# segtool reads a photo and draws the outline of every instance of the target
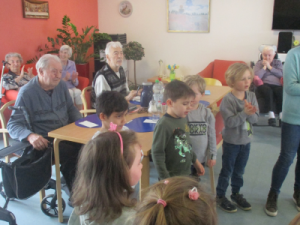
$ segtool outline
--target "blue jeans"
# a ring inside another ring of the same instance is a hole
[[[216,189],[218,198],[225,196],[227,188],[229,184],[229,179],[231,178],[232,193],[239,193],[240,189],[243,185],[243,176],[247,162],[249,157],[250,147],[250,143],[243,145],[236,145],[228,143],[224,141],[223,144],[222,167],[218,180],[218,184]]]
[[[279,194],[282,185],[285,179],[291,165],[297,153],[297,161],[295,171],[295,178],[294,189],[299,191],[300,187],[300,162],[299,158],[300,148],[300,125],[293,125],[288,123],[282,122],[281,143],[281,149],[279,157],[273,169],[272,176],[271,190]]]

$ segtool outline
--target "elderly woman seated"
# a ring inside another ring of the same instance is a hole
[[[68,59],[72,56],[72,49],[71,47],[67,45],[62,45],[59,52],[59,57],[62,63],[63,68],[62,73],[62,78],[66,83],[73,102],[79,111],[80,110],[82,109],[81,90],[76,88],[76,85],[77,87],[79,83],[78,80],[78,74],[76,70],[75,62]]]
[[[33,73],[32,75],[32,69],[34,68],[28,68],[28,73],[24,72],[24,65],[21,70],[21,65],[23,61],[22,56],[18,53],[8,53],[5,57],[5,61],[6,61],[10,64],[7,64],[8,69],[9,69],[8,73],[4,74],[3,77],[3,87],[7,90],[19,90],[19,88],[23,86],[27,83],[28,83],[30,79],[34,77]]]
[[[255,92],[261,113],[269,113],[269,119],[268,121],[270,126],[276,126],[276,121],[273,109],[279,113],[279,120],[281,118],[283,91],[282,85],[280,81],[283,76],[282,64],[280,60],[274,59],[275,53],[275,49],[271,46],[265,46],[262,52],[262,59],[257,62],[254,69],[254,73],[257,77],[258,82],[256,82],[257,88]]]

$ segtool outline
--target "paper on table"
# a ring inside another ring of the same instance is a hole
[[[144,123],[157,123],[158,120],[153,119],[155,120],[153,120],[148,119],[144,120]]]
[[[210,95],[211,94],[210,90],[205,90],[205,95]]]
[[[89,128],[95,127],[99,125],[92,122],[85,120],[85,121],[78,123]]]
[[[134,101],[140,102],[140,96],[137,96],[132,99]]]

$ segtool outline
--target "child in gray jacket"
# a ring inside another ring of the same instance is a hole
[[[189,113],[187,117],[190,130],[190,137],[193,151],[195,152],[200,163],[205,164],[212,168],[216,163],[216,154],[217,156],[216,143],[215,118],[210,109],[205,107],[204,105],[199,102],[205,92],[206,84],[204,79],[198,75],[189,75],[185,77],[185,83],[193,90],[195,94],[195,98],[191,104],[192,109]],[[192,175],[196,172],[192,165]]]
[[[248,90],[253,79],[253,74],[252,70],[248,65],[241,63],[235,63],[229,67],[225,74],[225,78],[228,85],[232,87],[232,91],[223,98],[220,109],[224,122],[225,127],[222,132],[223,142],[222,168],[218,180],[216,201],[218,206],[225,211],[230,212],[236,212],[237,210],[236,206],[231,203],[225,196],[229,181],[231,178],[232,193],[231,198],[242,210],[250,210],[251,206],[240,192],[240,189],[243,185],[243,176],[247,162],[249,157],[251,136],[252,134],[252,124],[257,122],[258,118],[258,106],[255,94],[253,92],[249,92]]]

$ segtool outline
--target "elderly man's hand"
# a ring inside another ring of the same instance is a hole
[[[48,140],[44,138],[40,135],[33,133],[31,133],[27,138],[27,139],[34,148],[38,150],[42,150],[48,147],[48,142],[49,142]]]
[[[127,101],[130,101],[131,100],[137,95],[137,91],[135,90],[131,90],[129,94],[125,97]]]

